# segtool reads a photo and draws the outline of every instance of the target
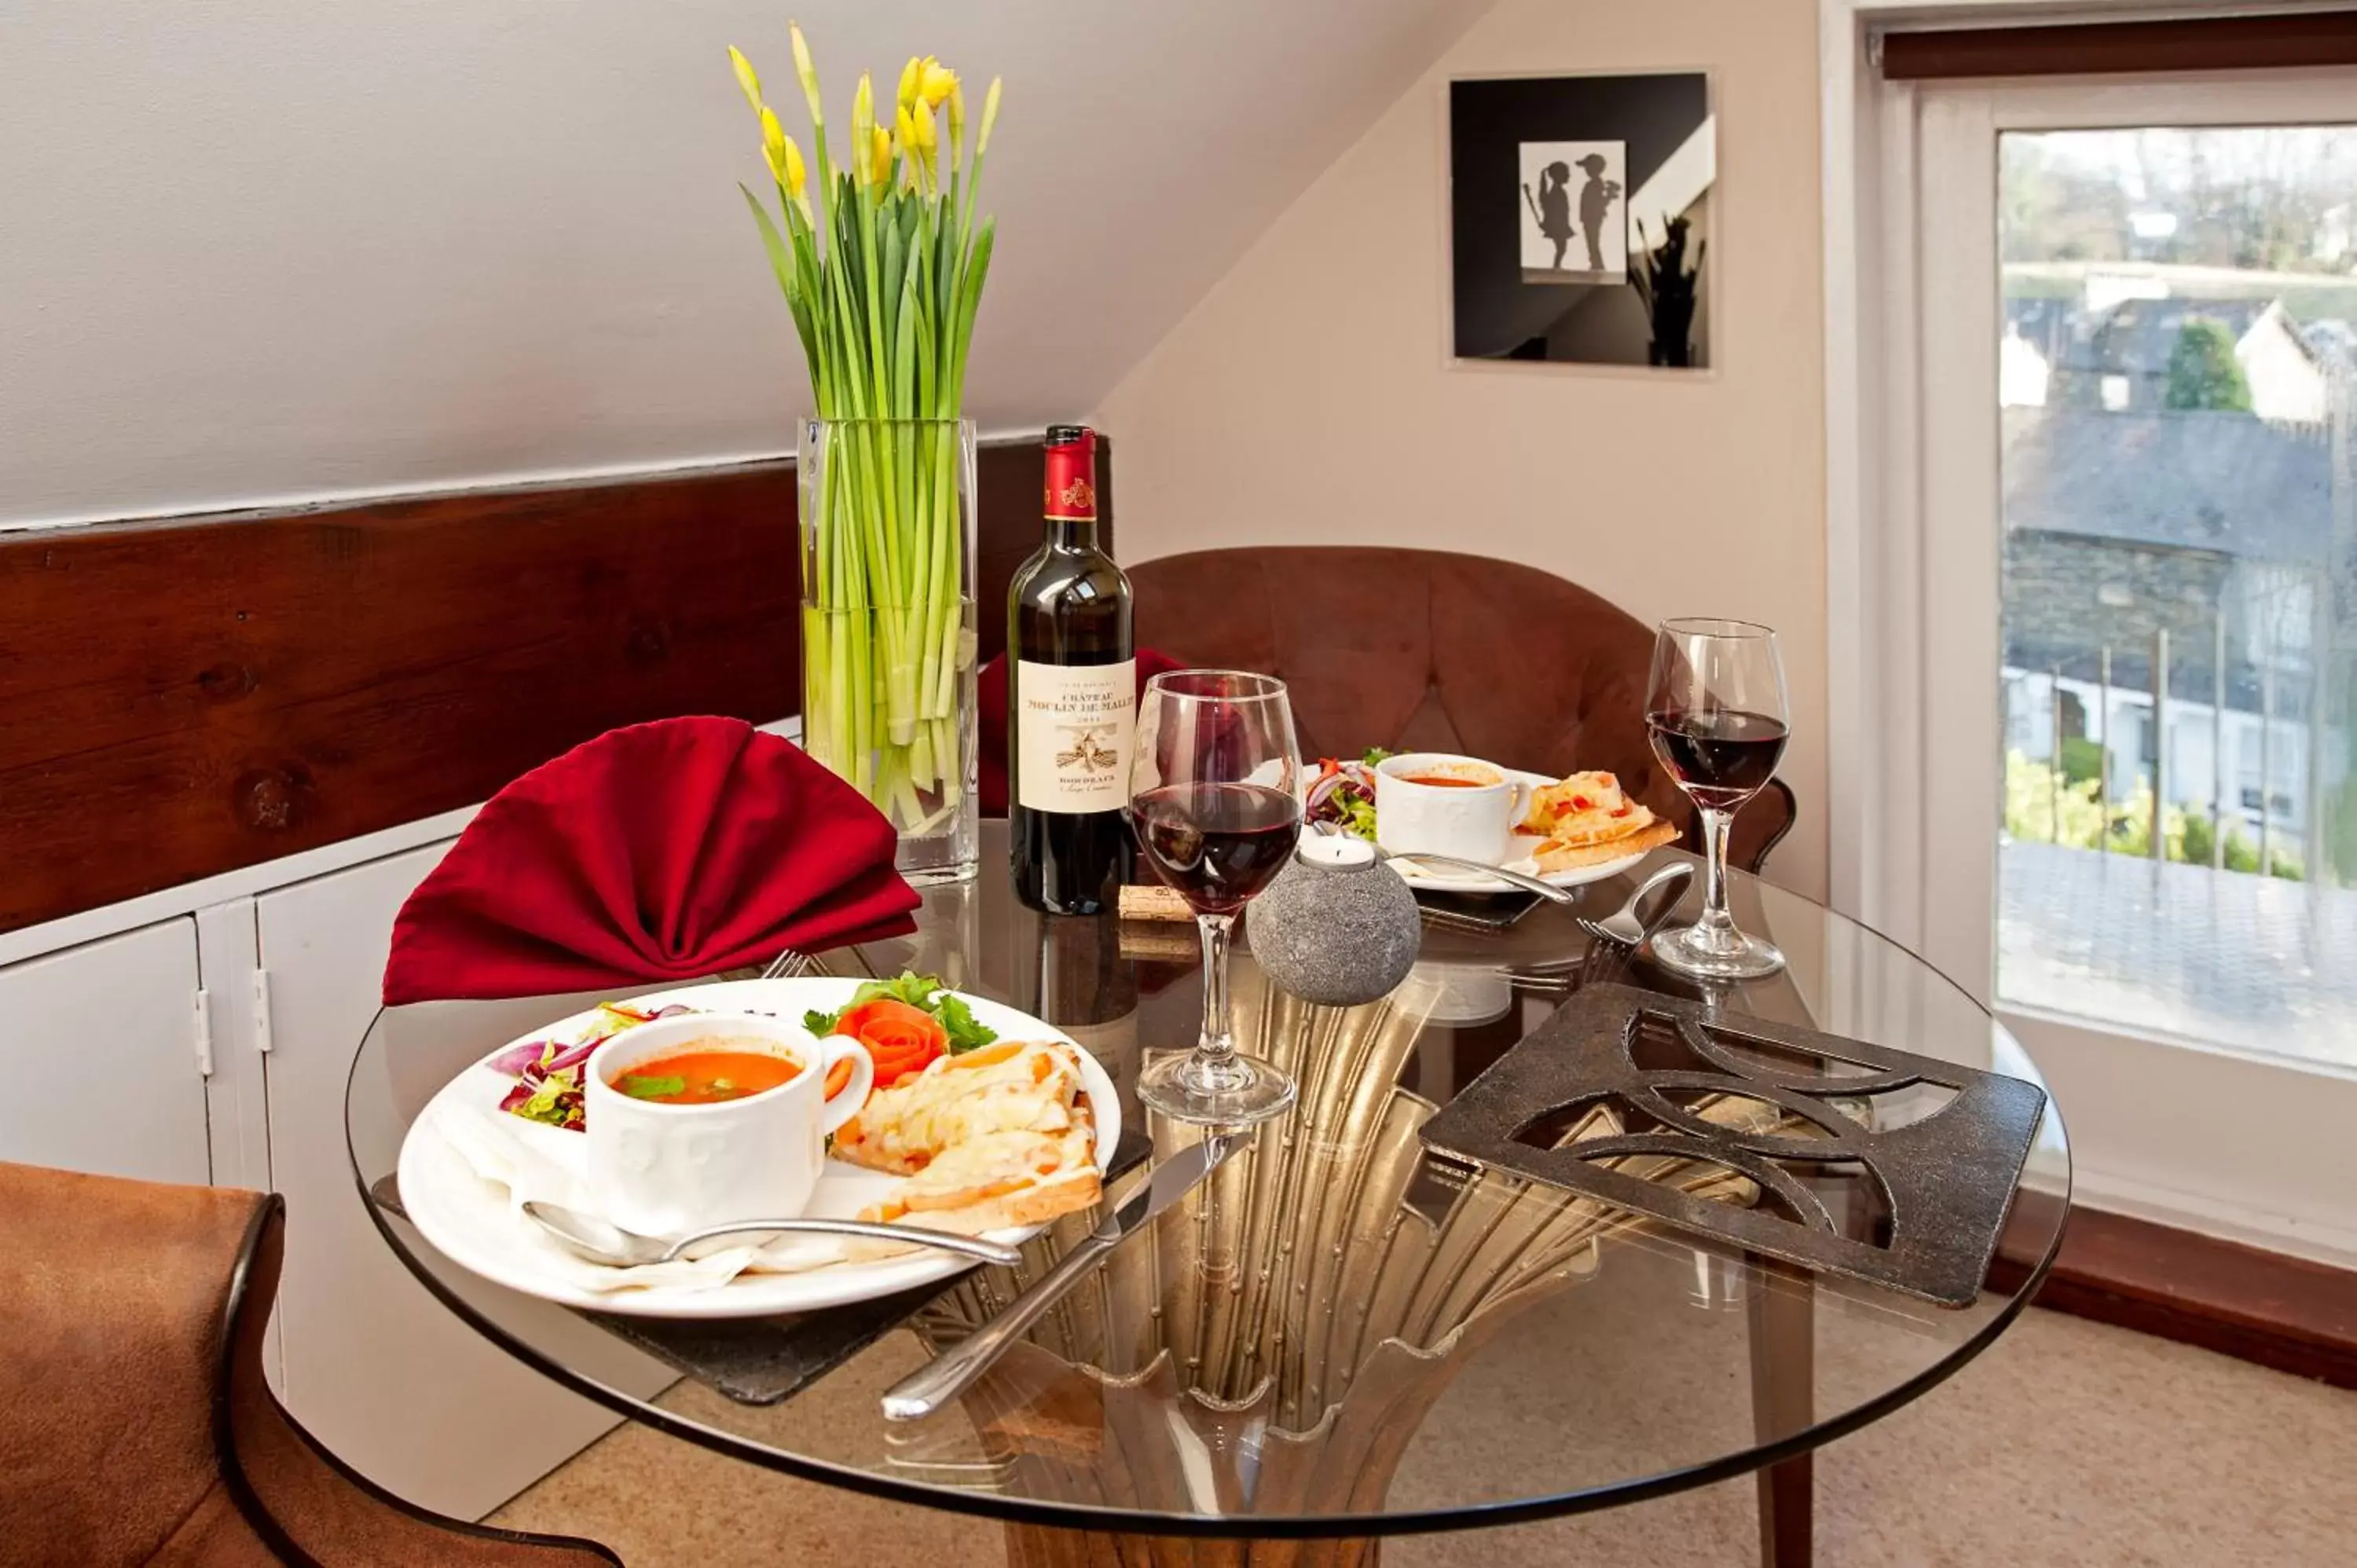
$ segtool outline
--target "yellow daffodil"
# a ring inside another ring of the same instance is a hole
[[[865,182],[870,166],[869,149],[870,132],[875,128],[872,82],[867,74],[862,73],[856,90],[850,126],[850,160],[855,177]]]
[[[869,137],[861,164],[862,183],[869,185],[888,184],[892,175],[893,149],[889,134],[882,126],[873,126],[869,133]]]
[[[917,162],[920,163],[928,185],[937,181],[938,124],[932,109],[920,98],[909,113],[910,130],[904,142],[915,152]]]
[[[821,110],[821,96],[817,75],[806,40],[798,24],[790,24],[790,35],[797,75],[803,88],[812,116],[813,125],[823,127],[823,121]]]
[[[896,104],[903,110],[916,99],[923,65],[919,58],[912,56],[908,60],[899,78],[896,96]]]
[[[749,61],[744,54],[734,46],[730,46],[727,52],[737,79],[748,101],[758,113],[764,108],[759,80]]]
[[[764,156],[777,182],[791,199],[803,202],[806,179],[806,167],[798,146],[784,132],[774,112],[764,105],[761,114]]]
[[[962,86],[953,78],[947,101],[947,115],[951,168],[953,174],[960,169],[964,134],[965,115]]]
[[[978,159],[986,149],[999,108],[1002,84],[1001,79],[994,78],[987,91],[977,132],[976,155]]]
[[[786,137],[778,156],[771,160],[772,172],[780,187],[801,212],[806,223],[815,223],[812,203],[806,192],[806,166],[799,145],[790,137]]]
[[[956,88],[958,80],[955,73],[943,67],[932,57],[926,57],[921,64],[916,93],[928,106],[938,110]]]
[[[917,169],[924,161],[924,156],[917,145],[917,120],[912,120],[908,113],[908,103],[900,103],[900,110],[893,117],[893,136],[897,146],[908,156],[908,179],[910,188],[917,184]]]

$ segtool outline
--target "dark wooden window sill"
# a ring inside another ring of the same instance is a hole
[[[2059,1259],[2035,1300],[2041,1306],[2185,1343],[2344,1388],[2357,1389],[2357,1273],[2126,1216],[2074,1206]]]

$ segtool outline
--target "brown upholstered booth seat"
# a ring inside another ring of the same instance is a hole
[[[1689,847],[1699,847],[1697,815],[1654,758],[1643,727],[1653,631],[1599,596],[1526,564],[1464,554],[1394,548],[1269,546],[1184,553],[1132,565],[1136,639],[1195,666],[1235,667],[1276,674],[1287,682],[1305,754],[1353,757],[1369,747],[1458,752],[1560,776],[1576,768],[1608,769],[1654,811],[1684,827]],[[1743,810],[1733,827],[1730,860],[1756,871],[1794,820],[1794,798],[1779,780]]]
[[[261,1348],[281,1268],[284,1206],[274,1194],[129,1181],[0,1163],[0,1563],[100,1568],[148,1563],[203,1568],[325,1564],[332,1568],[608,1568],[620,1559],[591,1542],[488,1530],[414,1509],[341,1466],[294,1422],[264,1384]]]

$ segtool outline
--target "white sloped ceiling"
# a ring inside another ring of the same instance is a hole
[[[723,54],[731,41],[749,51],[782,109],[796,106],[782,6],[743,0],[518,0],[319,5],[308,0],[22,0],[0,29],[0,526],[713,460],[780,451],[807,399],[789,323],[733,183],[760,177],[757,141]],[[1207,291],[1269,221],[1466,27],[1487,0],[986,0],[961,5],[808,0],[799,8],[840,121],[863,66],[888,85],[908,53],[936,52],[974,83],[1007,78],[986,199],[1003,231],[971,374],[970,411],[987,430],[1029,428],[1089,408]],[[1363,242],[1385,244],[1385,215],[1368,213]]]

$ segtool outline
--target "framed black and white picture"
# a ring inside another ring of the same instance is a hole
[[[1695,368],[1709,365],[1710,208],[1716,176],[1715,124],[1706,73],[1676,73],[1465,79],[1449,83],[1450,345],[1455,359]]]

